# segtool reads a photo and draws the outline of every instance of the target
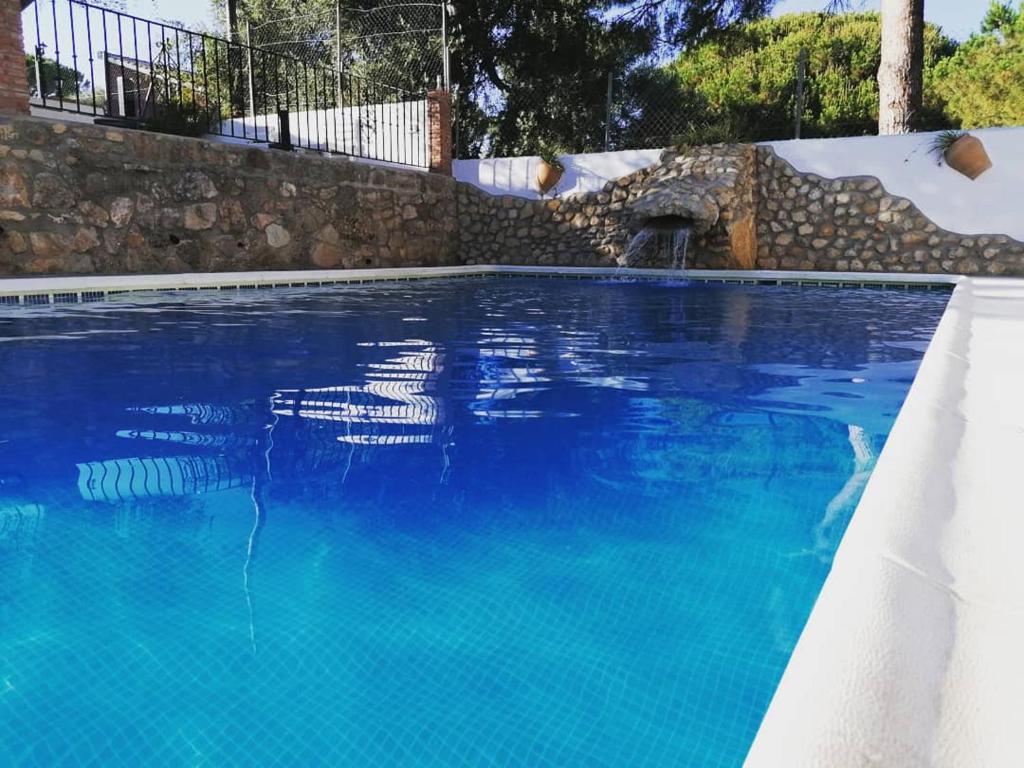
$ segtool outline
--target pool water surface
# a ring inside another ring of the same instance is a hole
[[[128,303],[0,310],[0,766],[740,766],[830,566],[830,562],[949,297],[943,292],[845,288],[667,285],[520,278],[428,281],[327,288],[136,297]]]

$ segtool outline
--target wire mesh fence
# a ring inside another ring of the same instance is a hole
[[[724,103],[716,103],[684,81],[673,67],[675,51],[666,46],[622,71],[577,74],[562,81],[555,74],[546,82],[517,83],[505,90],[489,87],[455,94],[455,144],[459,158],[536,154],[545,149],[568,153],[645,149],[735,141],[762,141],[844,135],[863,135],[877,132],[876,115],[852,107],[846,111],[823,107],[821,90],[825,87],[819,78],[830,77],[828,86],[834,95],[836,87],[830,72],[817,71],[799,56],[785,63],[792,73],[786,81],[774,84],[771,93],[758,92]]]
[[[202,122],[212,131],[263,141],[281,142],[280,111],[290,112],[292,138],[302,145],[422,166],[429,153],[425,91],[440,83],[453,88],[455,156],[463,158],[535,154],[543,150],[572,153],[666,147],[672,145],[874,133],[876,120],[863,103],[878,101],[860,82],[849,82],[849,97],[835,95],[846,73],[829,63],[827,50],[807,57],[793,50],[772,55],[770,85],[760,73],[746,73],[750,94],[736,88],[724,99],[701,86],[702,75],[681,72],[682,45],[661,39],[638,55],[628,37],[622,48],[601,53],[602,66],[532,66],[527,76],[492,75],[462,47],[458,22],[443,3],[306,0],[300,12],[281,14],[273,4],[241,5],[237,33],[220,37],[191,32],[78,0],[36,0],[24,27],[35,30],[37,41],[26,59],[34,102],[110,116],[155,124],[169,117]],[[454,33],[455,78],[451,76],[449,36]],[[88,24],[99,13],[104,25]],[[768,54],[759,51],[758,68]]]
[[[247,42],[254,47],[287,55],[311,65],[327,66],[411,90],[422,90],[437,86],[439,78],[446,82],[445,33],[445,8],[441,3],[413,2],[386,3],[370,8],[354,7],[337,2],[309,2],[310,11],[271,18],[244,18]]]
[[[79,0],[38,0],[22,13],[27,45],[26,65],[32,106],[81,113],[93,118],[165,133],[199,136],[209,134],[290,148],[297,147],[424,167],[429,166],[430,140],[426,94],[422,89],[410,90],[372,78],[365,69],[337,69],[322,62],[174,26]]]

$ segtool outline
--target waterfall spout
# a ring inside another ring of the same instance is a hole
[[[691,223],[671,217],[651,221],[634,235],[619,263],[625,267],[646,267],[685,271],[689,244],[693,228]]]
[[[672,269],[685,272],[686,266],[686,258],[692,229],[688,226],[678,228],[672,235]]]
[[[622,266],[628,267],[636,265],[643,254],[648,248],[655,236],[655,230],[648,228],[644,228],[634,235],[629,244],[622,259]]]

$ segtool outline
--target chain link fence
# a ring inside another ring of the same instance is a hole
[[[672,65],[677,51],[666,46],[621,72],[585,74],[564,82],[524,83],[502,92],[495,88],[479,90],[473,94],[455,93],[455,136],[459,158],[508,156],[539,153],[545,147],[568,153],[647,149],[736,141],[763,141],[843,135],[863,135],[877,132],[876,116],[852,108],[845,114],[822,106],[820,77],[826,74],[815,70],[798,57],[788,63],[793,75],[767,98],[753,91],[749,98],[719,105],[684,84]]]
[[[79,113],[105,122],[159,132],[194,136],[213,135],[246,142],[266,143],[286,149],[294,147],[420,167],[429,167],[430,137],[427,96],[422,85],[406,89],[389,82],[398,78],[375,77],[377,61],[349,53],[341,70],[332,65],[333,42],[317,36],[318,22],[300,17],[289,20],[293,31],[309,20],[304,36],[279,39],[278,45],[252,46],[240,35],[215,36],[78,0],[37,0],[21,14],[28,52],[25,62],[33,108]]]
[[[813,79],[797,59],[791,62],[793,78],[769,110],[753,103],[720,111],[681,85],[671,65],[682,49],[663,42],[645,56],[635,60],[625,70],[612,72],[588,71],[561,76],[555,72],[546,77],[501,88],[454,89],[454,132],[456,156],[465,157],[535,154],[545,145],[571,152],[658,148],[680,143],[702,143],[733,140],[768,140],[823,134],[812,113],[797,127],[798,99],[813,113]],[[326,67],[412,91],[421,91],[449,81],[446,27],[450,25],[444,5],[434,2],[392,2],[365,9],[334,2],[313,0],[306,12],[269,18],[242,16],[240,32],[246,44],[314,66]],[[839,130],[855,134],[871,132],[872,121],[854,120]],[[803,97],[797,94],[804,81]],[[829,130],[838,128],[834,118]]]
[[[294,58],[307,64],[333,68],[411,91],[422,91],[436,86],[440,78],[446,81],[444,9],[440,3],[396,2],[365,9],[346,7],[330,3],[310,4],[311,11],[271,19],[243,18],[244,34],[248,45]]]
[[[174,100],[204,101],[203,111],[216,113],[229,131],[248,136],[245,121],[265,124],[257,136],[270,138],[270,125],[281,108],[295,112],[300,138],[315,146],[330,146],[321,135],[338,120],[357,126],[337,141],[338,151],[375,156],[383,152],[371,143],[395,139],[422,143],[424,90],[451,83],[448,38],[453,25],[445,5],[438,2],[388,2],[369,8],[335,0],[307,0],[302,12],[275,15],[264,6],[242,7],[237,36],[228,41],[189,34],[149,53],[148,41],[135,53],[136,40],[97,43],[104,69],[82,75],[73,68],[80,63],[58,60],[56,43],[41,41],[29,58],[29,78],[35,100],[49,102],[75,99],[77,111],[105,111],[117,116],[150,117],[157,100],[147,93],[156,79],[179,94]],[[547,150],[567,153],[660,148],[675,145],[874,133],[875,119],[863,109],[863,83],[850,82],[849,107],[835,108],[837,81],[845,81],[842,69],[829,70],[821,55],[808,59],[791,52],[770,59],[776,73],[769,89],[755,79],[751,92],[719,101],[699,76],[682,77],[677,64],[683,49],[674,43],[661,42],[641,57],[624,49],[601,53],[608,68],[535,67],[530,76],[506,81],[499,88],[480,75],[467,87],[457,77],[453,86],[455,155],[462,158],[528,155]],[[150,58],[158,68],[185,72],[174,77],[143,73]],[[456,59],[459,78],[478,70],[477,62]],[[827,84],[831,101],[827,108],[819,91]],[[462,56],[456,26],[455,57]],[[132,25],[148,22],[121,14]]]

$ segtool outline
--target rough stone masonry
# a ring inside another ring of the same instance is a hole
[[[723,145],[715,147],[700,147],[684,153],[665,151],[660,163],[607,183],[602,191],[547,200],[505,196],[495,197],[467,184],[459,185],[459,232],[461,257],[465,263],[620,267],[630,239],[653,218],[668,215],[701,218],[688,266],[702,268],[753,268],[756,256],[755,230],[757,201],[755,168],[756,150],[752,145]],[[648,263],[628,266],[668,266]]]
[[[757,266],[762,269],[787,269],[847,271],[950,273],[969,275],[1024,275],[1024,244],[1004,235],[964,235],[943,230],[930,220],[908,199],[888,194],[880,182],[872,177],[831,179],[799,172],[767,147],[758,148],[759,201]]]
[[[666,151],[658,164],[608,183],[602,191],[549,200],[491,196],[469,185],[459,186],[460,256],[465,263],[621,267],[630,239],[651,214],[673,213],[694,219],[698,234],[687,263],[694,268],[949,273],[972,275],[1024,275],[1024,244],[1002,234],[964,235],[942,230],[906,198],[889,195],[877,179],[866,177],[830,179],[798,172],[769,148],[746,145],[717,145],[691,149],[685,152]]]
[[[455,180],[441,175],[392,169],[336,158],[326,158],[135,131],[17,116],[0,118],[0,274],[107,274],[278,269],[422,266],[458,264]]]
[[[0,275],[165,273],[170,272],[488,264],[619,266],[634,233],[660,216],[693,218],[698,225],[688,260],[689,267],[1024,275],[1024,244],[1003,235],[968,236],[941,230],[906,199],[889,195],[875,178],[830,179],[799,173],[767,147],[728,145],[665,152],[658,164],[610,182],[600,192],[557,199],[497,197],[443,175],[388,168],[347,160],[12,115],[0,119]]]

